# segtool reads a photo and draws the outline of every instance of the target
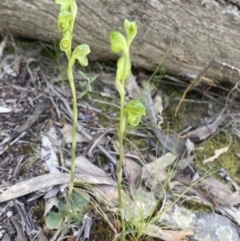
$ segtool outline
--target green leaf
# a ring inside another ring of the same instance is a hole
[[[131,73],[131,63],[130,59],[125,57],[126,56],[121,56],[123,57],[120,57],[117,63],[117,80],[122,81],[126,81],[129,77]],[[126,65],[125,63],[126,60]]]
[[[63,37],[60,43],[60,48],[62,51],[66,51],[69,50],[70,46],[71,48],[71,40],[72,36],[70,31],[66,31],[68,32],[65,32]]]
[[[53,229],[59,229],[61,226],[63,219],[61,214],[56,212],[49,212],[45,218],[45,223],[47,227],[48,228],[52,230]]]
[[[138,28],[136,22],[132,21],[128,21],[126,18],[124,21],[124,27],[127,35],[128,45],[129,47],[131,43],[135,37],[137,33]]]
[[[110,37],[111,49],[113,53],[119,53],[124,50],[127,49],[127,44],[126,39],[121,33],[117,31],[114,31],[110,33]]]
[[[84,195],[77,192],[73,192],[72,197],[71,207],[73,211],[83,212],[87,207],[89,203],[89,199],[84,196],[82,196]]]
[[[140,121],[142,116],[145,115],[146,115],[146,111],[145,107],[141,102],[137,100],[133,100],[128,103],[125,108],[125,112],[127,116],[127,119],[130,125],[135,126],[137,126],[138,125]]]
[[[68,212],[68,208],[67,204],[64,203],[60,201],[58,205],[58,212],[63,216]]]
[[[74,213],[69,213],[67,217],[67,218],[70,222],[74,222],[75,225],[80,225],[82,223],[84,216],[85,215],[75,212],[76,213],[72,212]]]
[[[58,16],[58,27],[61,32],[65,32],[65,31],[69,30],[70,22],[72,18],[72,14],[68,11],[64,10],[65,11],[61,11]]]

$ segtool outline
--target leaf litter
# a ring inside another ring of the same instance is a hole
[[[53,238],[63,238],[66,234],[61,227],[65,226],[78,241],[82,237],[91,240],[96,218],[104,217],[113,231],[112,239],[116,238],[118,214],[117,203],[116,174],[117,158],[116,117],[118,113],[116,94],[114,90],[114,68],[108,68],[107,72],[98,69],[93,75],[94,82],[89,87],[90,75],[80,75],[78,70],[74,74],[75,80],[87,80],[87,85],[77,85],[78,93],[87,93],[79,105],[79,119],[78,128],[75,190],[81,192],[76,200],[80,202],[84,196],[89,198],[84,207],[77,203],[75,211],[81,214],[81,218],[71,217],[67,220],[63,220],[61,204],[63,208],[66,198],[66,186],[69,181],[69,167],[71,139],[71,93],[66,84],[63,88],[61,82],[67,77],[59,74],[56,66],[50,60],[39,54],[44,45],[34,46],[36,52],[23,54],[19,46],[14,56],[5,53],[5,46],[15,40],[4,39],[0,45],[0,150],[1,166],[0,172],[2,179],[0,192],[1,220],[0,236],[6,239],[11,237],[17,240],[50,240],[50,236],[43,235],[45,227],[37,218],[35,213],[30,215],[31,208],[40,206],[40,201],[45,204],[40,216],[47,218],[46,225],[51,229],[58,229]],[[171,99],[165,104],[166,94],[158,90],[153,98],[152,93],[155,88],[148,82],[141,81],[143,75],[139,74],[140,82],[132,75],[126,87],[130,98],[141,98],[147,109],[148,114],[143,127],[128,133],[126,138],[137,135],[139,140],[133,146],[129,143],[125,146],[124,177],[123,191],[124,195],[126,220],[139,230],[138,235],[165,241],[180,240],[188,240],[193,237],[197,240],[239,240],[238,232],[240,223],[240,214],[239,205],[240,195],[238,185],[230,177],[227,181],[208,174],[203,174],[194,162],[195,152],[202,142],[214,137],[222,128],[226,128],[226,123],[231,123],[237,132],[238,118],[234,108],[228,107],[229,95],[223,102],[223,107],[216,114],[196,127],[182,133],[164,132],[164,126],[167,121],[165,114],[171,104]],[[231,147],[231,142],[225,147],[217,150],[214,156],[202,159],[202,163],[217,162],[220,155],[227,153]],[[188,209],[186,204],[193,200],[196,207],[204,202],[205,207],[210,207],[211,213],[200,210],[195,211]],[[239,93],[237,84],[227,94]],[[14,226],[14,231],[9,233],[9,219]],[[230,102],[237,104],[234,94]],[[112,213],[112,219],[107,217],[106,213]],[[88,211],[90,205],[95,211]],[[142,149],[138,145],[145,145]],[[45,70],[51,68],[50,72]]]

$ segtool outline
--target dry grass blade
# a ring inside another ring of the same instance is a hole
[[[196,79],[195,78],[187,88],[184,93],[181,99],[178,104],[176,109],[175,112],[174,116],[176,117],[180,107],[183,101],[186,96],[186,95],[188,92],[189,91],[195,86],[198,85],[201,80],[201,79],[205,73],[212,65],[215,61],[213,60],[212,59],[211,63],[206,66],[201,72]]]

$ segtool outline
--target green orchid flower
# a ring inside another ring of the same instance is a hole
[[[66,10],[63,10],[65,11],[61,11],[59,14],[58,19],[58,27],[61,32],[65,32],[65,31],[69,30],[70,24],[71,18],[72,20],[72,16],[71,12],[70,12]]]
[[[125,113],[128,123],[133,126],[137,126],[141,120],[142,116],[146,115],[146,110],[144,105],[138,100],[133,100],[128,103],[125,108]]]
[[[60,43],[60,49],[65,52],[69,50],[71,46],[72,35],[70,31],[66,31],[64,34],[62,39]]]
[[[138,30],[136,22],[130,21],[129,22],[126,18],[124,21],[124,27],[127,34],[127,42],[129,47],[131,43],[135,37],[137,33],[137,29]]]
[[[72,54],[72,58],[71,59],[75,62],[76,58],[79,61],[80,65],[85,66],[89,65],[88,64],[88,58],[86,57],[90,52],[90,50],[89,46],[85,44],[80,44],[82,45],[78,45],[74,50]]]

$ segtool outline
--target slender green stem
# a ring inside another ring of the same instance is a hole
[[[71,158],[71,168],[69,184],[68,197],[68,204],[70,208],[71,206],[71,201],[73,189],[74,182],[75,168],[76,164],[75,163],[76,149],[77,121],[77,102],[75,86],[73,75],[73,66],[71,62],[72,40],[70,43],[70,52],[66,53],[68,60],[68,66],[67,73],[70,86],[72,94],[73,114],[73,120],[72,135],[72,139]],[[72,21],[71,19],[70,30],[72,34],[73,32],[75,18],[73,17]],[[72,1],[71,8],[71,12],[73,12],[73,3]]]
[[[73,66],[72,67],[69,63],[68,68],[68,79],[70,84],[72,95],[73,113],[73,120],[72,139],[71,160],[71,170],[69,187],[68,196],[68,202],[70,205],[71,199],[73,188],[75,171],[76,162],[75,164],[76,148],[76,143],[77,125],[77,100],[75,86],[72,70]]]
[[[118,194],[119,206],[121,218],[123,235],[122,236],[122,240],[125,240],[125,219],[123,203],[122,196],[122,181],[123,165],[124,153],[123,142],[125,127],[124,105],[125,100],[125,96],[126,95],[122,94],[120,96],[120,102],[121,100],[120,107],[120,114],[119,133],[119,161],[117,171],[117,176],[118,180],[117,184],[118,190]]]
[[[117,170],[118,184],[117,182],[118,190],[118,196],[120,212],[121,217],[122,229],[122,240],[125,241],[125,237],[126,233],[125,228],[126,230],[125,224],[124,205],[123,206],[122,191],[121,192],[122,184],[122,177],[123,169],[124,153],[124,149],[123,142],[125,129],[126,121],[124,110],[125,106],[125,91],[122,92],[124,93],[119,93],[120,95],[120,114],[119,133],[119,161]],[[129,56],[129,52],[127,50],[124,54],[124,66],[122,75],[121,80],[121,82],[123,86],[123,91],[125,82],[124,78],[125,76],[125,72],[127,68],[127,65]]]

